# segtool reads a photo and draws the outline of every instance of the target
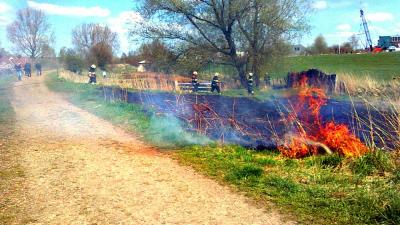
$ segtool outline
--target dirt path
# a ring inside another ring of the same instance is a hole
[[[24,200],[26,210],[33,224],[247,224],[282,224],[280,216],[272,210],[268,212],[254,206],[244,197],[231,191],[227,188],[197,174],[191,169],[180,166],[168,157],[160,155],[154,150],[131,135],[121,130],[89,113],[74,106],[56,94],[49,91],[43,82],[43,78],[34,77],[15,84],[13,106],[17,115],[17,136],[22,168],[24,168],[26,180]]]

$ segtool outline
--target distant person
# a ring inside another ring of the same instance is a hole
[[[265,85],[269,87],[270,85],[271,87],[271,76],[267,73],[265,73],[264,82],[265,80]]]
[[[254,95],[253,84],[254,86],[253,73],[249,73],[248,79],[247,82],[247,86],[248,94],[250,95]]]
[[[107,74],[107,73],[104,69],[102,73],[104,80],[106,78]]]
[[[200,85],[198,81],[198,73],[197,71],[193,71],[192,76],[192,81],[191,81],[193,88],[193,92],[198,92],[199,85]]]
[[[28,77],[31,77],[31,64],[28,62],[26,62],[24,66],[25,75]]]
[[[38,61],[35,65],[36,73],[37,76],[41,76],[42,74],[42,66]]]
[[[23,68],[22,67],[21,56],[19,55],[15,61],[12,57],[8,60],[14,64],[14,68],[16,71],[18,79],[20,82],[22,79],[22,75],[23,71],[22,73]]]
[[[220,85],[219,77],[219,73],[215,73],[215,74],[212,80],[211,85],[211,91],[212,93],[216,90],[218,94],[221,94]]]
[[[89,75],[88,73],[89,79],[89,84],[96,84],[96,67],[94,64],[90,66],[89,71]]]

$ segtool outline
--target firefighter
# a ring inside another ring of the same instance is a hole
[[[41,76],[42,74],[42,66],[40,62],[38,62],[35,64],[36,74],[37,76]]]
[[[25,75],[28,77],[31,77],[31,66],[30,62],[26,62],[24,66]]]
[[[219,83],[220,85],[219,77],[219,73],[215,73],[215,74],[212,80],[211,85],[211,90],[212,94],[215,90],[219,93],[217,94],[221,94],[220,88]]]
[[[90,83],[92,84],[96,84],[96,67],[94,64],[90,66],[89,71],[89,75],[88,73],[89,79],[89,85]]]
[[[193,88],[193,92],[197,92],[200,84],[199,84],[197,76],[198,76],[198,72],[197,71],[193,71],[192,76],[192,81],[191,81]]]
[[[250,95],[254,95],[253,87],[254,83],[253,77],[253,73],[249,73],[248,79],[247,82],[247,86],[248,94]]]

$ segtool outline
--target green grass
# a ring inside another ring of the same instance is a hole
[[[378,223],[385,224],[398,224],[400,220],[400,186],[397,181],[399,172],[394,172],[393,168],[381,168],[374,170],[367,176],[359,176],[358,171],[354,172],[350,169],[351,165],[357,165],[367,161],[378,161],[385,164],[390,164],[389,154],[381,152],[375,152],[353,161],[334,155],[330,156],[314,157],[299,160],[285,159],[273,152],[256,152],[237,146],[203,146],[189,147],[175,153],[174,157],[184,164],[192,166],[199,171],[220,181],[232,185],[239,190],[243,191],[260,202],[273,202],[284,212],[294,215],[294,219],[306,224],[374,224]],[[387,174],[381,175],[382,170]]]
[[[185,146],[193,144],[202,144],[211,142],[205,137],[188,133],[183,129],[180,121],[176,118],[165,115],[159,115],[150,109],[146,109],[139,105],[135,104],[131,104],[119,101],[105,101],[103,97],[103,92],[99,86],[95,86],[88,84],[79,84],[67,81],[56,76],[56,73],[50,73],[46,79],[46,84],[51,90],[64,93],[69,100],[74,104],[102,118],[110,121],[114,124],[122,127],[130,131],[135,132],[140,134],[144,140],[160,148],[173,148]]]
[[[262,71],[262,75],[267,72],[273,77],[282,77],[286,76],[288,72],[298,72],[314,68],[322,70],[326,73],[347,74],[358,76],[369,76],[378,80],[389,80],[396,76],[400,76],[400,53],[382,53],[376,54],[369,53],[365,54],[353,54],[331,55],[303,56],[287,57],[280,63],[270,67],[266,68],[267,71]],[[207,66],[200,71],[207,74],[212,74],[215,72],[232,75],[237,73],[234,68],[229,66],[224,66],[216,65],[214,66]]]
[[[176,123],[173,119],[165,116],[157,116],[137,105],[120,102],[107,102],[102,99],[102,92],[95,86],[84,84],[76,84],[58,79],[54,73],[48,77],[47,84],[52,90],[64,93],[74,104],[127,129],[142,134],[144,139],[153,144],[166,147],[170,146],[181,149],[170,153],[181,163],[191,166],[200,172],[245,193],[262,204],[274,203],[283,212],[292,216],[293,220],[306,224],[400,224],[400,197],[399,170],[393,162],[391,155],[380,151],[376,151],[355,160],[346,159],[337,155],[314,157],[299,160],[285,159],[275,151],[256,152],[237,146],[219,146],[215,144],[203,145],[194,145],[186,141],[202,137],[190,136],[183,138],[187,133],[175,127]]]
[[[285,58],[281,65],[275,69],[269,71],[272,76],[279,77],[285,76],[290,71],[295,71],[295,72],[307,70],[311,68],[317,68],[327,73],[346,74],[351,74],[357,76],[369,76],[378,80],[389,80],[396,76],[400,76],[400,53],[385,53],[373,54],[370,53],[366,54],[355,54],[333,55],[306,56],[290,57]]]

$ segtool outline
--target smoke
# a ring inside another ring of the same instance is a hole
[[[154,114],[151,118],[150,123],[150,127],[151,133],[149,136],[152,142],[159,146],[166,147],[170,146],[174,146],[197,145],[204,145],[212,143],[212,142],[208,137],[193,133],[187,131],[187,128],[185,128],[185,124],[175,116],[171,114],[165,114],[161,115]]]

